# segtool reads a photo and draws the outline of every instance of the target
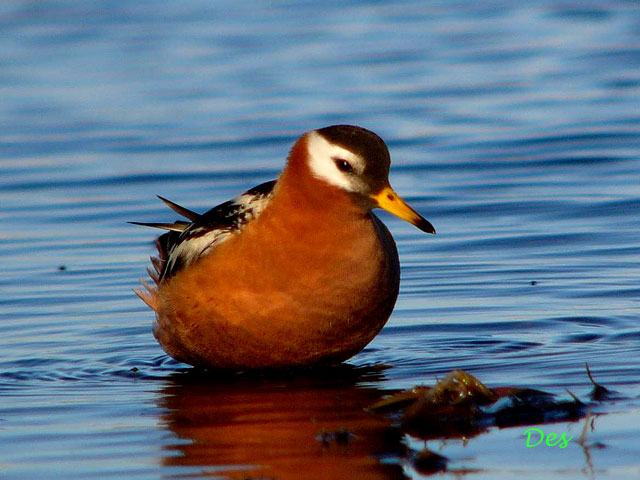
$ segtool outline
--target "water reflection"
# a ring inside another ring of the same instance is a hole
[[[207,475],[221,475],[231,478],[272,478],[287,479],[300,478],[329,479],[341,478],[392,479],[406,478],[397,459],[403,457],[406,449],[401,432],[383,417],[367,413],[363,410],[387,392],[364,384],[380,378],[379,371],[342,365],[287,378],[251,377],[242,376],[219,378],[191,372],[174,375],[160,397],[160,406],[167,410],[162,419],[166,426],[180,441],[169,446],[162,463],[167,466],[203,466]]]

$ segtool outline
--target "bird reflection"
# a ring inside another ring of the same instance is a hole
[[[159,405],[167,411],[162,417],[167,427],[179,440],[169,447],[162,463],[167,466],[193,466],[209,475],[223,478],[334,479],[338,478],[363,479],[405,479],[399,459],[404,457],[406,448],[402,442],[402,433],[385,418],[367,413],[363,410],[387,392],[363,384],[381,379],[379,370],[342,365],[289,376],[289,378],[251,375],[220,376],[192,371],[174,375],[162,395]]]

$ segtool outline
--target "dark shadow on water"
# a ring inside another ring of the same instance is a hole
[[[207,475],[220,475],[224,478],[333,479],[337,478],[364,479],[406,479],[398,460],[407,454],[401,431],[384,417],[367,413],[364,409],[388,392],[369,386],[383,375],[380,368],[341,365],[333,368],[282,374],[221,374],[191,370],[174,374],[160,396],[159,405],[166,410],[163,419],[167,429],[179,440],[168,447],[162,463],[167,466],[198,467]]]

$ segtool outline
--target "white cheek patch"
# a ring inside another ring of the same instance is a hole
[[[335,164],[334,159],[338,158],[343,159],[351,163],[357,176],[363,169],[363,160],[352,152],[339,146],[332,144],[314,130],[308,134],[307,143],[307,147],[309,155],[309,159],[308,163],[313,176],[345,190],[353,192],[359,190],[359,185],[356,179],[349,175],[339,170]]]

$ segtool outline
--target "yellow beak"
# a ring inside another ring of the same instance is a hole
[[[370,196],[376,202],[377,206],[406,221],[414,225],[421,230],[427,233],[437,233],[431,223],[424,218],[412,208],[400,197],[396,194],[390,186],[387,186],[378,193]]]

